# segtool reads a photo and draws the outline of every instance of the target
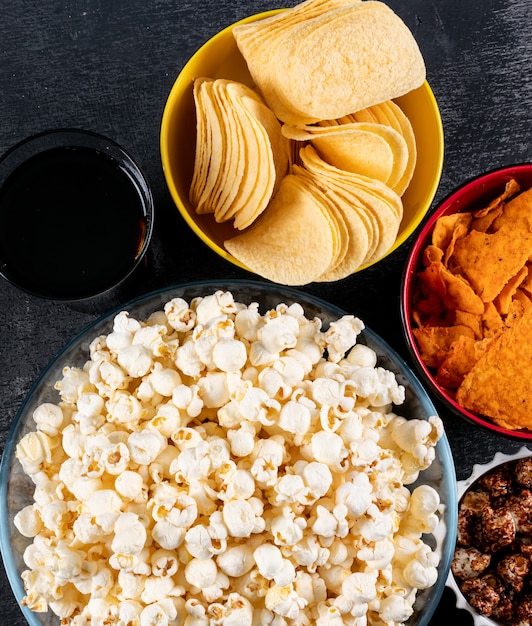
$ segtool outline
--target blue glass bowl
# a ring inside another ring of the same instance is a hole
[[[316,297],[294,289],[260,282],[231,280],[233,281],[204,281],[185,284],[161,290],[136,299],[94,322],[69,342],[49,364],[31,388],[15,418],[7,439],[0,467],[0,546],[3,560],[11,587],[29,626],[59,626],[61,620],[52,613],[35,613],[20,603],[25,595],[21,575],[26,568],[22,556],[26,547],[32,541],[20,535],[13,522],[15,514],[25,506],[32,503],[33,483],[24,473],[15,455],[16,445],[25,434],[35,428],[32,416],[34,409],[43,402],[58,402],[59,396],[53,385],[60,378],[63,366],[82,366],[88,359],[89,346],[94,337],[111,332],[114,316],[121,310],[126,310],[136,319],[145,319],[153,312],[161,309],[168,300],[179,296],[190,302],[192,298],[209,295],[217,290],[231,291],[236,301],[244,303],[258,302],[262,313],[280,303],[290,304],[297,302],[303,306],[307,317],[320,317],[325,327],[347,312]],[[445,433],[436,446],[436,457],[430,468],[424,471],[412,488],[422,483],[429,484],[439,492],[443,508],[440,524],[432,535],[424,538],[441,557],[437,581],[433,587],[419,592],[415,604],[415,612],[407,622],[408,626],[427,626],[441,598],[449,572],[456,539],[457,513],[456,477],[453,458]],[[379,365],[395,373],[398,381],[406,389],[406,400],[397,412],[407,417],[425,419],[438,414],[422,385],[400,356],[382,339],[367,327],[357,340],[372,348],[379,357]]]

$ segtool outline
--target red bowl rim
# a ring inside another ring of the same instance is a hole
[[[532,163],[523,163],[495,169],[473,178],[464,183],[449,194],[424,221],[410,249],[404,269],[402,279],[400,300],[401,318],[408,349],[421,376],[434,394],[439,398],[456,414],[466,420],[507,438],[518,440],[532,440],[532,432],[505,429],[481,416],[461,407],[452,396],[438,385],[431,371],[424,363],[412,332],[411,315],[411,305],[417,272],[419,271],[421,255],[433,230],[436,220],[441,216],[454,213],[467,206],[470,210],[475,204],[480,206],[497,195],[498,190],[502,191],[507,180],[514,177],[518,180],[525,180],[527,186],[532,186]]]

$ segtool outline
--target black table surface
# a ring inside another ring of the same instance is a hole
[[[66,342],[97,317],[134,297],[160,288],[190,281],[254,277],[221,259],[193,234],[173,205],[164,180],[159,153],[159,130],[164,104],[177,74],[196,49],[219,30],[252,13],[295,4],[294,0],[216,0],[3,0],[0,23],[0,153],[27,136],[50,128],[77,127],[101,133],[120,143],[139,163],[150,181],[156,205],[155,228],[145,270],[121,293],[88,306],[48,301],[27,295],[0,279],[0,452],[4,446],[12,420],[35,378]],[[530,0],[385,0],[413,31],[426,61],[428,80],[439,104],[445,133],[445,158],[441,182],[431,209],[457,186],[476,175],[501,166],[532,161],[531,124],[532,90],[532,27]],[[333,284],[312,284],[302,288],[360,317],[409,362],[400,322],[399,301],[401,275],[411,240],[374,267]],[[454,456],[458,480],[468,476],[474,463],[485,463],[499,450],[512,453],[520,444],[474,428],[437,405],[445,425]],[[26,622],[10,589],[4,569],[0,568],[2,625],[21,626]],[[454,597],[446,590],[431,623],[472,624],[470,616],[455,610]]]

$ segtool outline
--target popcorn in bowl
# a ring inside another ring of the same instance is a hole
[[[227,291],[218,291],[192,300],[173,298],[142,322],[124,311],[114,316],[111,332],[92,338],[88,360],[81,366],[65,366],[56,386],[61,401],[40,403],[34,413],[34,427],[17,443],[16,456],[35,487],[32,501],[15,515],[15,525],[30,541],[24,551],[24,604],[35,612],[50,609],[66,623],[85,624],[91,622],[158,624],[306,624],[407,622],[419,591],[435,585],[441,555],[427,537],[436,530],[444,509],[437,490],[428,484],[411,485],[432,464],[443,433],[440,418],[407,419],[394,412],[405,400],[405,389],[394,374],[378,365],[375,351],[357,340],[365,327],[358,318],[346,314],[323,328],[320,318],[307,318],[300,304],[279,304],[262,314],[257,304],[242,305]]]

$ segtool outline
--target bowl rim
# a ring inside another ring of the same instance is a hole
[[[460,406],[449,393],[438,385],[432,373],[421,358],[421,354],[412,332],[413,327],[411,321],[411,302],[417,272],[420,266],[422,252],[426,245],[438,218],[443,215],[454,213],[453,207],[455,203],[463,194],[484,186],[490,181],[500,180],[500,184],[504,185],[504,178],[525,173],[532,176],[532,162],[501,166],[493,168],[483,173],[472,176],[449,192],[436,207],[432,213],[426,216],[421,225],[418,233],[408,252],[406,262],[403,269],[400,288],[400,316],[408,350],[416,368],[423,381],[440,401],[457,416],[473,424],[511,440],[520,441],[532,441],[532,431],[521,431],[505,429],[483,417]]]
[[[202,44],[189,58],[178,74],[170,90],[163,108],[159,136],[159,150],[163,174],[172,199],[180,214],[187,224],[203,243],[225,260],[234,265],[254,274],[255,273],[207,234],[197,223],[185,205],[171,172],[170,139],[169,127],[175,102],[181,98],[189,83],[186,77],[198,57],[215,42],[226,37],[238,25],[256,21],[277,15],[291,9],[286,7],[252,14],[225,27]],[[445,139],[442,116],[435,94],[426,78],[419,87],[395,99],[400,100],[414,91],[421,92],[430,104],[431,115],[434,119],[435,134],[431,141],[437,146],[434,161],[434,176],[423,200],[406,227],[399,232],[393,244],[380,260],[383,260],[403,245],[418,227],[428,213],[436,195],[442,176],[444,163]],[[355,272],[370,268],[374,263],[361,265]]]
[[[186,291],[207,289],[206,296],[218,289],[239,289],[250,295],[249,301],[257,297],[254,290],[275,296],[277,304],[286,298],[290,302],[299,302],[307,312],[307,307],[315,307],[327,316],[335,318],[348,314],[345,310],[316,296],[295,288],[248,279],[228,279],[224,280],[201,280],[165,287],[137,297],[94,320],[69,340],[65,345],[48,363],[33,383],[20,405],[9,430],[0,464],[0,551],[11,588],[30,626],[41,626],[38,615],[21,604],[25,591],[13,557],[13,547],[10,540],[10,525],[8,501],[9,473],[27,408],[39,387],[51,373],[52,369],[64,363],[63,359],[83,338],[90,339],[103,328],[111,324],[114,316],[121,311],[148,305],[148,311],[152,312],[174,294]],[[440,520],[440,529],[444,531],[437,581],[427,592],[426,603],[419,612],[416,626],[427,626],[442,596],[452,559],[456,537],[456,523],[458,512],[458,500],[456,494],[456,475],[454,462],[446,430],[436,445],[443,471],[437,477],[440,482],[440,493],[444,493],[446,497]],[[418,403],[427,418],[438,413],[430,397],[414,372],[402,357],[386,341],[365,325],[360,336],[383,352],[378,356],[385,360],[384,367],[388,367],[387,361],[393,362],[393,370],[402,385],[408,382],[410,401]]]
[[[57,127],[39,131],[20,140],[8,148],[0,157],[0,188],[4,182],[31,158],[56,148],[87,148],[94,151],[98,156],[110,159],[124,172],[140,201],[144,217],[144,231],[141,245],[132,263],[113,282],[100,289],[82,294],[70,296],[43,293],[26,285],[14,278],[0,266],[0,276],[10,284],[28,294],[47,300],[66,302],[84,302],[107,294],[126,282],[143,261],[150,245],[154,227],[155,213],[154,200],[150,184],[142,168],[134,157],[116,141],[100,133],[90,130],[72,127]]]

